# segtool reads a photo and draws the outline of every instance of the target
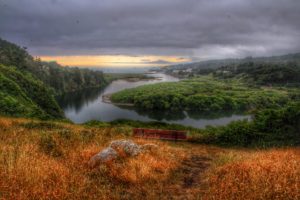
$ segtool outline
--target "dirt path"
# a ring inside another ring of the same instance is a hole
[[[188,200],[201,199],[201,191],[205,190],[203,182],[205,177],[203,176],[206,171],[210,166],[212,162],[211,153],[198,153],[196,152],[191,154],[189,157],[183,160],[181,165],[174,173],[171,178],[172,180],[167,188],[165,192],[169,193],[168,199],[184,200]]]
[[[207,157],[203,156],[196,155],[192,155],[189,159],[183,160],[182,165],[182,167],[178,170],[181,170],[185,175],[183,180],[182,187],[186,189],[189,188],[197,186],[201,181],[199,179],[201,175],[210,165],[210,163],[211,159]]]

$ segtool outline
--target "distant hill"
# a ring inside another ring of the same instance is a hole
[[[291,54],[280,56],[264,57],[254,58],[250,57],[242,59],[235,59],[213,60],[194,63],[185,64],[170,66],[163,68],[166,73],[181,77],[193,77],[199,75],[204,75],[211,74],[219,78],[241,78],[248,82],[252,84],[265,85],[271,85],[300,86],[300,52],[295,54]]]
[[[225,66],[231,65],[235,65],[249,62],[260,63],[261,63],[284,64],[290,62],[295,62],[300,63],[300,53],[297,53],[293,54],[289,54],[280,56],[262,57],[248,57],[241,59],[228,59],[210,60],[198,62],[182,64],[167,66],[162,68],[163,70],[167,72],[171,72],[174,70],[191,70],[195,72],[206,69],[216,69]]]
[[[226,65],[217,69],[212,73],[215,77],[222,78],[241,78],[251,83],[254,83],[260,85],[270,85],[293,86],[300,86],[300,63],[291,61],[287,62],[283,62],[279,63],[274,62],[263,62],[259,63],[255,62],[246,62],[234,65]]]

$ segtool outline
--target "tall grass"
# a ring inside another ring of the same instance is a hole
[[[208,183],[209,187],[203,199],[237,199],[235,200],[244,199],[270,199],[274,200],[279,199],[300,199],[300,148],[295,148],[293,149],[277,149],[255,152],[249,152],[245,153],[237,152],[232,156],[234,154],[229,154],[221,156],[221,160],[225,161],[227,156],[227,161],[209,172],[209,179]]]
[[[142,144],[151,142],[157,144],[160,148],[155,152],[145,153],[133,158],[122,157],[111,163],[92,169],[88,167],[88,162],[91,157],[109,145],[111,140],[129,138],[130,128],[119,128],[108,127],[96,128],[87,128],[82,126],[60,123],[56,123],[49,126],[42,122],[17,119],[0,118],[0,199],[134,199],[241,199],[299,199],[300,167],[300,148],[248,151],[250,150],[234,150],[202,145],[195,145],[187,143],[177,143],[134,139],[137,143]],[[195,155],[213,158],[212,162],[206,172],[198,169],[189,159],[190,155]],[[187,175],[191,176],[195,171],[195,183],[188,188],[183,185]],[[192,173],[185,170],[192,169]]]
[[[93,129],[85,129],[79,126],[64,124],[60,125],[46,126],[44,122],[28,122],[25,120],[14,120],[0,118],[0,151],[0,198],[11,199],[119,199],[126,193],[131,196],[140,197],[144,195],[143,191],[156,185],[169,178],[170,172],[180,164],[180,160],[185,156],[183,151],[179,148],[170,147],[157,141],[155,143],[159,144],[159,152],[145,153],[133,158],[126,158],[122,157],[114,162],[91,170],[88,166],[88,162],[91,156],[97,153],[108,145],[112,139],[126,138],[125,134],[118,132],[120,129],[109,128]],[[142,144],[147,141],[137,140],[136,142]]]

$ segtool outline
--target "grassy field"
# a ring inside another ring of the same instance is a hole
[[[300,199],[299,185],[300,181],[300,148],[282,148],[262,150],[254,149],[237,149],[203,145],[198,145],[182,142],[178,143],[153,140],[144,140],[131,138],[131,128],[114,126],[100,127],[88,127],[63,123],[7,118],[0,118],[0,199]],[[153,143],[159,145],[158,152],[145,153],[133,158],[121,158],[112,163],[91,170],[87,164],[91,157],[109,144],[111,140],[129,138],[140,144]]]

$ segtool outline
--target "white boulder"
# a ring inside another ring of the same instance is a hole
[[[119,153],[117,153],[121,151],[123,152],[128,156],[136,156],[143,152],[153,152],[158,150],[158,145],[154,144],[150,144],[138,145],[132,141],[130,140],[115,140],[117,141],[112,141],[109,147],[102,150],[102,151],[90,158],[89,163],[88,163],[91,168],[97,167],[101,164],[110,162],[118,158],[119,157]]]
[[[97,154],[92,157],[89,161],[89,166],[93,168],[103,163],[111,162],[112,161],[118,158],[118,154],[113,148],[109,147],[107,148],[106,148]]]
[[[111,142],[110,147],[116,150],[117,151],[121,151],[125,152],[128,156],[137,156],[141,151],[141,150],[140,146],[134,143],[133,141],[129,140],[116,140]]]

